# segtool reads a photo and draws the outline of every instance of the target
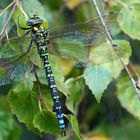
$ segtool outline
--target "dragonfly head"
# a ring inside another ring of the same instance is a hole
[[[43,23],[43,19],[35,15],[34,15],[27,20],[27,25],[30,26],[37,25],[38,24],[42,24]]]

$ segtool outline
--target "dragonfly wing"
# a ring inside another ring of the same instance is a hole
[[[33,54],[36,54],[36,50],[33,45],[28,53],[29,45],[31,40],[32,39],[28,37],[24,38],[26,37],[22,38],[16,38],[12,39],[5,41],[7,40],[3,40],[1,41],[0,52],[0,85],[3,85],[8,84],[14,82],[18,82],[24,79],[25,79],[26,74],[29,74],[31,71],[33,67],[33,61],[32,63]]]
[[[105,39],[104,35],[105,35],[101,30],[96,28],[92,31],[89,31],[88,34],[84,32],[79,32],[77,28],[76,30],[74,27],[79,27],[79,23],[77,26],[77,24],[73,27],[72,24],[69,28],[69,30],[67,26],[68,31],[67,29],[66,31],[65,29],[66,33],[64,32],[61,34],[55,34],[55,38],[54,36],[50,36],[50,40],[49,51],[50,54],[60,55],[58,56],[62,57],[67,60],[73,60],[77,62],[77,63],[81,63],[87,61],[88,57],[89,48],[92,46],[96,45],[94,44],[99,44],[99,39],[104,38],[101,40]]]
[[[31,66],[30,67],[28,62],[27,64],[27,61],[20,63],[22,62],[15,61],[11,62],[3,58],[0,58],[0,72],[1,70],[0,75],[0,85],[2,85],[9,84],[14,82],[18,82],[25,79],[25,74],[31,70],[31,68],[30,68]]]
[[[104,29],[104,28],[101,23],[99,18],[96,18],[89,21],[82,23],[67,25],[54,31],[49,33],[49,38],[50,42],[49,51],[50,53],[58,55],[62,57],[67,60],[69,59],[73,59],[74,60],[78,63],[85,62],[87,62],[89,54],[89,49],[98,45],[106,41],[106,35]],[[106,20],[107,23],[112,22],[116,22],[115,20]],[[111,15],[110,19],[112,18],[113,15]],[[109,14],[108,16],[110,16]],[[116,16],[116,13],[115,15]],[[105,17],[106,19],[106,16]]]
[[[0,58],[16,57],[26,52],[27,52],[29,45],[31,41],[31,37],[24,37],[22,38],[16,37],[14,38],[8,39],[4,39],[0,40]]]
[[[59,40],[55,41],[53,44],[52,43],[50,47],[49,45],[49,52],[51,52],[51,54],[58,55],[60,57],[62,56],[66,61],[68,60],[75,61],[77,63],[84,62],[82,61],[87,61],[88,55],[88,48],[84,46],[81,42],[76,42],[69,40],[63,40],[59,39],[61,40],[57,39]]]
[[[50,42],[55,39],[57,38],[66,39],[71,39],[76,41],[76,40],[86,43],[84,44],[89,43],[89,40],[93,40],[95,45],[97,45],[96,42],[97,39],[100,38],[101,34],[104,35],[105,35],[105,30],[99,17],[98,17],[91,19],[91,20],[80,23],[72,24],[63,26],[60,28],[53,28],[53,30],[49,32]],[[109,14],[105,14],[101,17],[103,17],[107,27],[108,27],[109,31],[110,30],[118,25],[116,19],[118,15],[117,13],[107,13]],[[103,38],[100,39],[100,40],[101,41]],[[97,42],[100,43],[102,42]]]
[[[58,40],[58,42],[54,44],[53,45],[52,43],[53,47],[49,46],[50,49],[55,49],[54,51],[50,50],[55,53],[53,54],[63,58],[66,61],[71,61],[71,60],[75,62],[76,66],[81,67],[85,67],[89,64],[94,64],[98,65],[115,61],[119,59],[119,58],[112,46],[107,42],[97,46],[91,45],[93,44],[87,44],[90,46],[86,46],[80,43],[80,42],[78,43],[61,40]],[[120,47],[116,47],[115,49],[119,52],[120,56],[123,56],[127,58],[127,56],[124,56],[127,54],[125,50],[124,46]]]
[[[57,38],[58,40],[58,38],[62,40],[70,40],[72,42],[76,42],[74,43],[80,42],[84,44],[86,46],[90,46],[87,44],[91,43],[95,45],[99,44],[100,43],[99,40],[100,38],[100,41],[105,41],[102,39],[105,39],[105,35],[103,29],[104,28],[101,28],[98,24],[98,27],[95,23],[91,23],[94,21],[90,22],[92,21],[84,23],[78,24],[73,24],[68,26],[64,26],[62,29],[61,31],[61,29],[54,32],[49,33],[49,37],[50,43],[56,41]]]

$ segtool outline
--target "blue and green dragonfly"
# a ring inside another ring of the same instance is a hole
[[[52,54],[62,58],[67,61],[72,61],[76,65],[85,67],[89,65],[94,64],[94,59],[96,59],[97,55],[100,56],[105,55],[105,59],[98,63],[106,63],[114,60],[119,58],[114,53],[112,48],[106,48],[104,49],[97,46],[99,44],[107,40],[105,34],[104,29],[98,17],[94,19],[81,23],[73,24],[64,26],[61,28],[57,28],[49,32],[49,28],[43,25],[44,20],[38,16],[34,15],[28,19],[25,27],[19,27],[20,29],[26,31],[22,37],[18,37],[7,39],[2,39],[0,49],[0,86],[15,82],[19,82],[25,78],[26,73],[33,72],[33,69],[37,69],[38,65],[31,60],[39,55],[42,61],[48,83],[54,103],[54,110],[56,113],[60,130],[61,130],[62,135],[66,135],[65,130],[65,126],[64,119],[59,96],[57,87],[55,82],[55,78],[52,71],[51,66],[49,62],[49,58]],[[104,18],[108,17],[107,23],[111,22],[111,18],[115,16],[109,14],[104,16]],[[96,54],[91,54],[95,51],[92,50],[96,50]],[[107,55],[112,56],[107,58]]]

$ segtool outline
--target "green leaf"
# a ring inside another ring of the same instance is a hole
[[[39,134],[43,132],[46,133],[51,133],[56,135],[60,134],[60,130],[58,128],[58,122],[55,114],[52,112],[51,111],[53,108],[53,102],[51,96],[50,91],[46,85],[44,87],[43,85],[41,86],[42,96],[39,96],[38,89],[36,84],[33,84],[29,79],[28,83],[27,81],[25,81],[22,83],[16,84],[10,91],[8,95],[8,100],[12,109],[12,111],[17,117],[19,121],[25,123],[27,127],[35,133]],[[40,106],[39,102],[40,103],[42,104]]]
[[[26,18],[24,14],[23,16],[22,9],[21,11],[22,7],[21,4],[18,4],[18,8],[17,6],[16,9],[12,17],[12,18],[17,26],[17,32],[19,36],[23,35],[26,31],[19,28],[19,26],[22,27],[27,27],[26,23],[27,21],[27,16]]]
[[[140,119],[140,112],[139,107],[140,109],[140,102],[137,96],[135,91],[134,91],[133,87],[130,82],[129,78],[127,76],[123,76],[124,77],[120,77],[118,80],[117,89],[117,96],[122,106],[129,112],[134,116],[139,119]]]
[[[3,8],[10,4],[11,2],[12,4],[12,0],[1,0],[1,5]]]
[[[29,89],[26,85],[25,87],[25,83],[18,83],[20,84],[16,84],[10,91],[8,95],[8,100],[12,109],[12,111],[17,117],[19,121],[25,123],[28,128],[37,133],[38,133],[38,130],[34,128],[34,127],[32,122],[35,114],[39,111],[38,104],[37,96],[37,92],[33,91],[32,92],[32,87],[29,87]]]
[[[108,83],[109,84],[113,77],[112,76],[109,72],[102,67],[97,65],[93,66],[87,67],[84,73],[84,77],[86,81],[86,83],[89,87],[94,95],[97,101],[100,102],[101,98],[102,95],[104,91],[107,87]]]
[[[111,137],[111,140],[132,140],[133,137],[133,140],[139,140],[140,136],[140,126],[139,121],[132,119],[125,119],[123,118],[121,122],[122,123],[116,124],[116,123],[112,125],[113,124],[109,125],[108,126],[108,122],[107,124],[103,124],[103,126],[99,126],[99,130],[98,131],[102,130],[104,133]]]
[[[65,86],[69,92],[68,99],[67,97],[66,105],[69,110],[76,115],[78,110],[79,105],[82,99],[84,94],[83,95],[84,91],[84,83],[83,79],[77,79],[72,78],[68,79],[65,83]]]
[[[134,121],[134,120],[132,121],[125,121],[121,126],[115,127],[114,125],[113,130],[111,126],[110,130],[111,129],[110,131],[112,132],[110,132],[112,136],[113,139],[118,140],[132,140],[132,136],[134,140],[139,140],[140,134],[140,126],[138,121]]]
[[[3,78],[3,75],[6,74],[6,70],[4,68],[0,67],[0,79]]]
[[[9,112],[10,108],[8,103],[7,96],[3,96],[3,93],[1,93],[1,91],[4,91],[5,90],[4,87],[3,87],[0,89],[0,109],[1,111],[6,111]],[[2,95],[1,95],[2,94]]]
[[[54,0],[50,0],[52,1],[42,1],[43,5],[44,5],[50,8],[51,10],[52,8],[52,12],[54,10],[58,10],[60,7],[62,3],[62,1],[61,0],[57,0],[57,2]]]
[[[114,50],[111,45],[112,44],[106,43],[104,43],[100,45],[99,46],[94,48],[94,46],[90,51],[90,57],[89,55],[90,63],[92,64],[96,64],[101,66],[111,73],[114,78],[118,77],[122,69],[124,69],[124,68],[121,63],[119,59],[119,58]],[[131,55],[131,48],[129,44],[129,42],[122,40],[114,40],[114,42],[119,46],[117,47],[116,48],[122,57],[125,63],[128,64],[129,60],[129,58]]]
[[[54,75],[57,87],[57,88],[67,96],[67,91],[64,85],[64,77],[62,69],[60,65],[60,62],[58,57],[51,55],[50,58],[50,64]]]
[[[37,0],[33,0],[27,1],[29,0],[24,0],[25,11],[26,11],[29,16],[31,13],[34,14],[41,16],[43,16],[45,13],[45,9],[41,3]]]
[[[99,103],[100,101],[100,100],[104,90],[106,89],[108,85],[112,80],[112,79],[117,77],[120,73],[123,68],[124,68],[121,63],[119,59],[119,58],[114,50],[111,45],[107,43],[104,43],[99,46],[91,49],[90,52],[89,57],[91,66],[90,66],[85,70],[84,75],[86,82],[86,83],[92,91],[96,98]],[[116,48],[122,57],[126,65],[129,61],[129,57],[131,56],[131,49],[129,44],[127,41],[119,40],[115,40],[115,43],[119,46]],[[95,66],[93,65],[94,63],[95,65]]]
[[[10,113],[0,111],[0,140],[17,140],[18,136],[19,138],[20,133],[20,129],[18,125],[13,118]]]
[[[10,15],[10,12],[7,10],[4,14],[0,16],[0,21],[1,21],[0,26],[0,30],[1,32],[7,20],[9,15]],[[13,21],[11,19],[8,23],[8,24],[6,28],[7,34],[11,28],[11,27],[13,23]],[[0,13],[4,10],[0,9]]]
[[[124,6],[130,5],[135,3],[139,4],[137,3],[140,3],[140,1],[138,0],[132,0],[134,1],[130,0],[123,0],[123,2],[122,0],[120,4],[123,4],[123,6],[126,5]]]
[[[127,34],[131,37],[131,38],[140,40],[140,15],[139,13],[140,9],[140,3],[135,3],[133,4],[132,4],[127,7],[127,6],[120,11],[120,15],[118,19],[119,24],[121,29]]]
[[[58,126],[58,121],[55,114],[51,112],[41,111],[43,112],[38,112],[35,116],[33,122],[34,126],[40,130],[40,132],[49,133],[56,135],[60,135],[60,130]]]
[[[82,140],[82,138],[81,138],[79,129],[77,120],[74,116],[70,115],[67,115],[66,117],[69,121],[70,122],[74,132],[76,136],[76,140]]]

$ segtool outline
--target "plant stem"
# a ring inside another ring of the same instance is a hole
[[[0,39],[1,39],[4,32],[13,14],[16,8],[18,1],[18,0],[16,2],[16,3],[13,1],[15,3],[10,14],[3,27],[1,32],[0,33]]]
[[[1,17],[14,3],[14,1],[8,5],[0,14]]]
[[[50,111],[45,101],[41,91],[41,83],[36,72],[35,67],[34,70],[35,77],[37,81],[38,91],[39,95],[39,99],[43,104],[47,111],[48,109]]]

